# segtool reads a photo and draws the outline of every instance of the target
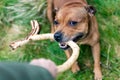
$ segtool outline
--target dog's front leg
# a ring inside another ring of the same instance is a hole
[[[78,67],[78,62],[77,61],[72,65],[71,70],[73,73],[74,73],[80,70],[79,65]],[[71,55],[72,51],[71,49],[67,49],[66,51],[65,49],[65,53],[68,60],[69,59]]]
[[[102,80],[102,75],[100,65],[100,45],[101,44],[97,43],[93,46],[92,45],[92,50],[94,62],[94,80]]]

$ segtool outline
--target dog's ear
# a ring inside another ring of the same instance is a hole
[[[90,5],[89,5],[85,7],[90,16],[91,16],[95,15],[96,11],[95,7],[94,7]]]

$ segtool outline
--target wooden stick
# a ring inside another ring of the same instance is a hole
[[[79,47],[76,43],[72,41],[68,41],[67,44],[71,47],[73,52],[70,58],[65,62],[61,65],[57,66],[58,73],[64,72],[65,71],[71,68],[71,67],[78,58],[79,56],[79,52],[80,48]]]
[[[27,43],[31,40],[41,40],[50,39],[54,40],[53,34],[52,33],[42,34],[37,35],[39,34],[37,34],[39,30],[38,26],[39,26],[37,22],[38,21],[33,21],[31,22],[32,28],[32,29],[30,33],[27,37],[28,38],[23,39],[25,40],[21,40],[11,43],[10,45],[12,49],[16,49],[18,47],[23,45]],[[73,41],[69,41],[65,44],[67,44],[72,48],[73,52],[70,58],[65,62],[61,65],[57,66],[58,72],[59,73],[63,72],[69,69],[70,69],[74,62],[78,59],[79,53],[79,46],[75,43]]]
[[[26,44],[31,40],[35,41],[36,40],[41,40],[50,39],[54,40],[53,35],[54,34],[46,33],[48,34],[43,34],[30,36],[22,40],[16,41],[11,43],[10,46],[13,50],[14,50],[19,47],[21,47],[21,46]]]
[[[40,28],[39,24],[36,20],[32,20],[31,23],[32,28],[30,33],[29,33],[27,37],[22,40],[19,40],[11,43],[10,46],[13,50],[29,42],[32,36],[37,35],[40,30]]]

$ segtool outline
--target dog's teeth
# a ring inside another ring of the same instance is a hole
[[[59,43],[62,45],[60,46],[65,46],[67,44],[63,43]]]
[[[58,45],[62,48],[66,48],[67,47],[66,43],[61,43]]]

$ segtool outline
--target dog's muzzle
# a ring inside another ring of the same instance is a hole
[[[58,43],[59,41],[59,44],[60,48],[65,50],[69,48],[69,46],[64,42],[70,41],[68,40],[73,40],[74,42],[78,42],[77,41],[84,38],[84,33],[80,33],[76,35],[71,39],[68,38],[68,39],[65,37],[63,37],[63,33],[59,31],[54,34],[54,38]],[[64,38],[64,39],[63,40],[63,38]]]
[[[63,34],[59,31],[60,32],[56,32],[54,35],[54,39],[58,42],[59,42],[59,44],[60,48],[65,50],[69,48],[69,47],[66,43],[62,41],[63,37]]]

